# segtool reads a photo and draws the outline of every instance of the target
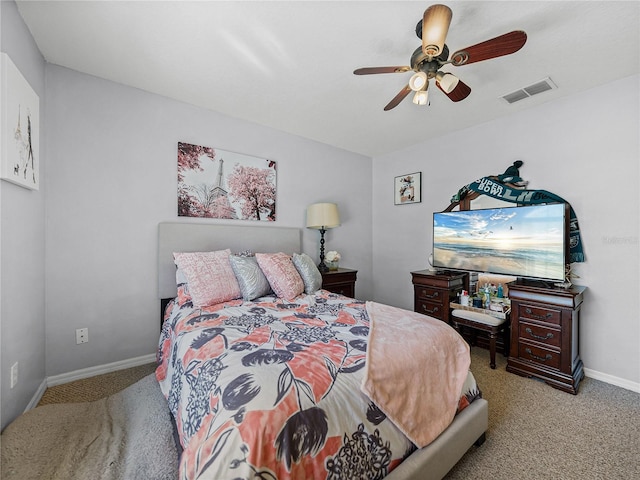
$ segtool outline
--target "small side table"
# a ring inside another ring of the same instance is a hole
[[[355,270],[344,268],[338,268],[338,270],[332,270],[325,272],[321,272],[323,281],[322,284],[322,288],[331,292],[343,295],[351,298],[355,298],[355,284],[357,276],[357,270]]]
[[[449,302],[454,301],[459,293],[464,289],[467,282],[467,273],[448,273],[436,271],[423,270],[411,272],[414,289],[414,311],[439,319],[449,324]]]

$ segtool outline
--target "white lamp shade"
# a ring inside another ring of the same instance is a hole
[[[428,78],[426,72],[417,72],[410,78],[409,82],[409,86],[413,91],[417,91],[426,90],[428,85]]]
[[[438,72],[436,75],[436,80],[444,92],[448,94],[452,92],[459,83],[459,79],[452,74],[448,73]]]
[[[322,229],[333,228],[340,225],[340,220],[337,205],[334,203],[317,203],[310,205],[307,209],[307,219],[306,224],[307,228]]]
[[[413,101],[414,104],[421,105],[426,105],[428,102],[428,91],[426,90],[424,91],[417,91],[414,96]]]

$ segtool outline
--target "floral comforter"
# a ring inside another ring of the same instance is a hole
[[[383,478],[416,448],[360,389],[365,365],[369,326],[365,303],[321,290],[314,295],[299,296],[293,303],[274,297],[264,297],[253,302],[233,301],[206,308],[193,308],[189,302],[176,301],[168,308],[159,344],[157,378],[176,422],[183,449],[180,468],[180,479],[306,479]],[[462,408],[479,393],[470,373],[459,403]]]

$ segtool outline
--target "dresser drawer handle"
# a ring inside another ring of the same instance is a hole
[[[540,315],[534,314],[530,308],[525,308],[525,311],[527,315],[531,318],[541,320],[546,320],[552,317],[553,315],[552,313],[548,313],[545,315]]]
[[[428,309],[426,305],[422,304],[422,309],[425,313],[426,312],[430,314],[433,314],[439,311],[439,307],[435,307],[431,310]]]
[[[526,353],[530,355],[533,358],[539,361],[546,362],[544,361],[548,361],[552,359],[552,355],[550,354],[546,354],[544,358],[533,354],[530,348],[525,348]]]
[[[437,291],[433,292],[433,294],[430,294],[430,295],[426,293],[426,290],[423,290],[423,296],[427,298],[433,299],[434,298],[438,298],[439,296],[439,292]]]
[[[533,333],[531,329],[527,327],[525,330],[531,337],[544,341],[551,339],[554,337],[553,333],[547,333],[546,336],[540,336]]]

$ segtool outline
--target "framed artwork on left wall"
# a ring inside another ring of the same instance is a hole
[[[39,115],[39,100],[38,96],[7,54],[0,53],[1,60],[0,81],[0,99],[1,157],[0,178],[29,189],[39,190],[39,136],[40,132]]]
[[[416,172],[414,173],[408,174],[395,177],[394,184],[394,205],[401,205],[421,202],[421,172]]]

